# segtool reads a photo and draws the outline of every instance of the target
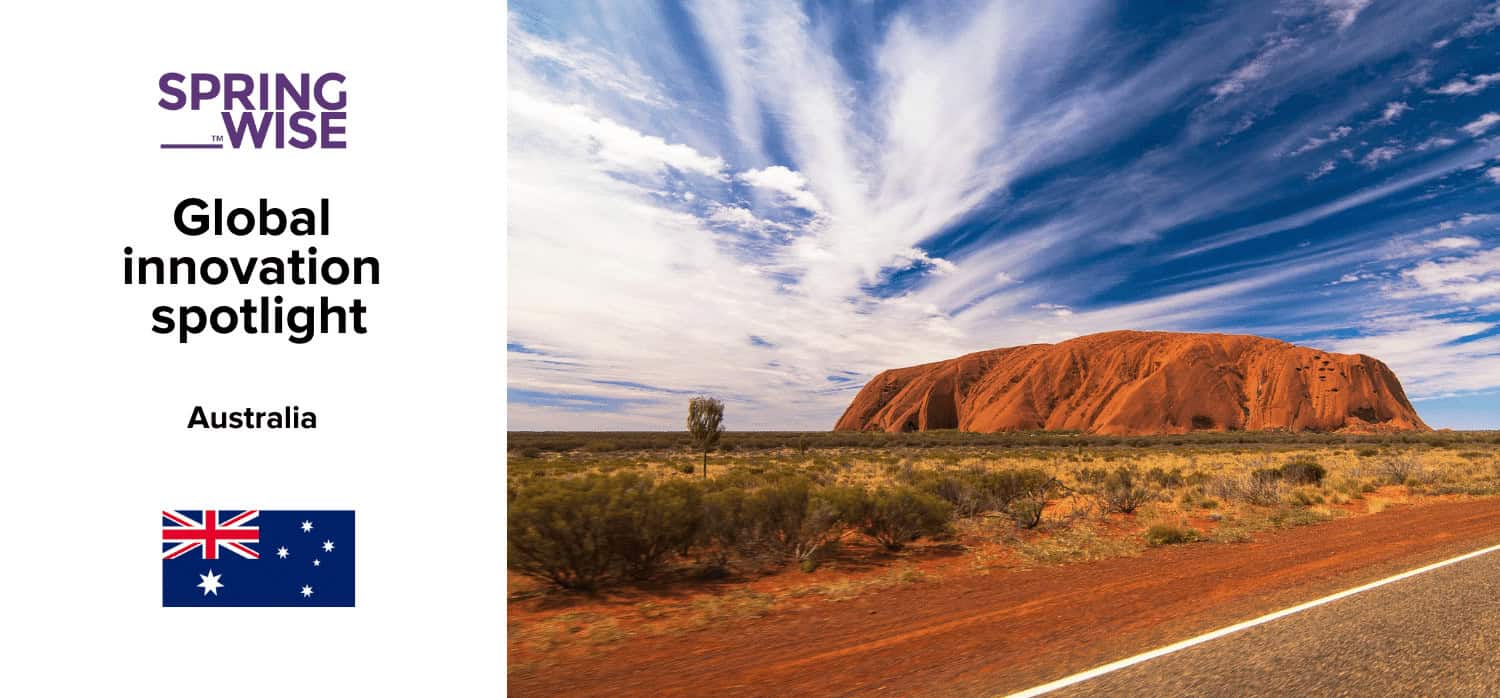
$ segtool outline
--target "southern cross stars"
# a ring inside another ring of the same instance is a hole
[[[313,591],[312,587],[308,585],[304,585],[301,590],[301,595],[305,598],[312,596],[314,592]]]
[[[283,559],[287,558],[289,555],[288,549],[283,546],[279,547],[276,553],[277,557]]]
[[[225,585],[218,581],[223,575],[217,575],[210,569],[206,575],[199,575],[202,580],[198,587],[204,589],[204,595],[212,594],[217,596],[217,590]]]
[[[313,525],[310,520],[306,520],[301,523],[301,528],[304,533],[309,532],[313,529]]]
[[[334,550],[334,543],[330,540],[326,540],[323,544],[323,550],[326,552],[330,552]]]
[[[315,566],[320,566],[321,563],[319,559],[314,559],[312,563]]]

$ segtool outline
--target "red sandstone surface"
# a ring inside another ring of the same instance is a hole
[[[944,429],[984,432],[1015,430],[1076,430],[1089,433],[1124,435],[1226,430],[1368,431],[1429,430],[1414,410],[1394,373],[1383,362],[1365,355],[1337,354],[1256,336],[1159,332],[1117,331],[1084,336],[1056,344],[1039,344],[982,351],[939,362],[883,371],[862,388],[837,424],[835,430],[893,432]]]

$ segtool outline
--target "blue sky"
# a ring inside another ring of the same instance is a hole
[[[1500,429],[1500,2],[1342,0],[1235,3],[994,2],[678,3],[512,2],[508,27],[509,429],[677,429],[688,397],[702,391],[725,399],[730,429],[829,429],[855,392],[877,371],[994,348],[1125,328],[1261,334],[1332,351],[1368,353],[1390,364],[1430,425]]]

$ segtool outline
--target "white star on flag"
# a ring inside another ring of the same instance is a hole
[[[202,580],[198,587],[203,588],[205,596],[211,593],[217,597],[217,590],[225,585],[218,581],[223,575],[217,575],[210,569],[206,575],[199,575]]]

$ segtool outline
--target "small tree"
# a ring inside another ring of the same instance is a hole
[[[706,479],[708,453],[717,445],[724,429],[723,424],[724,404],[719,400],[711,397],[699,396],[689,400],[687,427],[695,445],[702,453],[703,475]]]

